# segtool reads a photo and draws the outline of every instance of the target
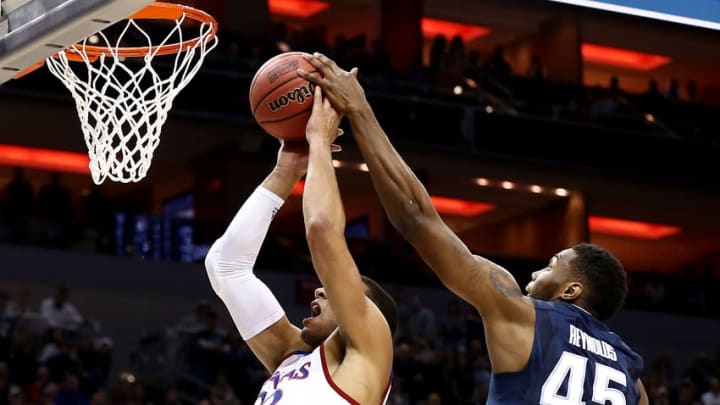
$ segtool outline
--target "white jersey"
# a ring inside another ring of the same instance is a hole
[[[278,367],[265,382],[256,400],[255,405],[296,405],[309,403],[327,405],[345,405],[349,404],[360,405],[357,401],[341,390],[333,381],[327,366],[323,343],[311,352],[300,351],[291,353]],[[382,405],[386,403],[389,394],[390,384],[388,385]]]

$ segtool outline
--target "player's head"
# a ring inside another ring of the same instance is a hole
[[[627,279],[625,271],[619,261],[608,250],[593,244],[583,243],[562,251],[554,256],[546,267],[532,274],[532,280],[526,288],[532,298],[549,301],[561,300],[577,304],[587,310],[601,320],[606,320],[612,317],[622,306],[627,293]]]
[[[301,332],[301,336],[304,341],[312,347],[316,347],[332,333],[337,328],[337,323],[336,319],[323,288],[319,288],[315,290],[315,299],[311,304],[311,316],[303,320],[303,328]],[[362,279],[366,287],[365,294],[378,308],[385,318],[390,328],[391,334],[394,336],[398,326],[398,311],[397,306],[392,296],[377,283],[368,277],[362,276]]]

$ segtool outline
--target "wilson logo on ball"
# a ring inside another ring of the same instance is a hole
[[[312,83],[308,83],[294,89],[283,95],[269,102],[268,105],[273,113],[287,106],[288,104],[293,103],[303,104],[307,100],[313,95],[315,85]]]
[[[267,75],[268,79],[271,84],[275,82],[278,78],[290,72],[298,70],[299,64],[298,60],[292,60],[288,62],[281,64],[272,69]]]

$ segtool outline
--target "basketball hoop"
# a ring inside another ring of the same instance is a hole
[[[174,99],[198,72],[206,55],[219,43],[216,34],[218,26],[214,18],[203,11],[179,4],[156,2],[128,18],[124,28],[113,35],[107,34],[108,28],[44,60],[51,73],[59,79],[71,93],[75,101],[90,159],[90,169],[94,183],[100,184],[107,178],[113,181],[126,183],[139,181],[147,175],[155,150],[159,144],[162,127],[166,120]],[[172,22],[169,32],[158,42],[137,23],[144,20],[164,20]],[[156,57],[173,54],[173,63],[167,63],[170,73],[161,75],[153,64]],[[139,39],[147,45],[133,47],[124,46],[126,42]],[[189,23],[199,32],[192,36],[187,33]],[[70,62],[76,62],[78,75]],[[112,28],[121,28],[116,24]]]

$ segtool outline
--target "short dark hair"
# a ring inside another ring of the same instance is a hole
[[[589,288],[583,292],[584,300],[590,312],[603,321],[610,319],[623,305],[628,291],[626,272],[618,259],[603,247],[588,243],[581,243],[572,248],[576,255],[571,264],[573,269],[582,279]]]
[[[393,297],[375,281],[366,276],[361,276],[362,279],[367,288],[366,295],[378,308],[385,318],[390,328],[391,334],[394,338],[398,328],[398,307]]]

